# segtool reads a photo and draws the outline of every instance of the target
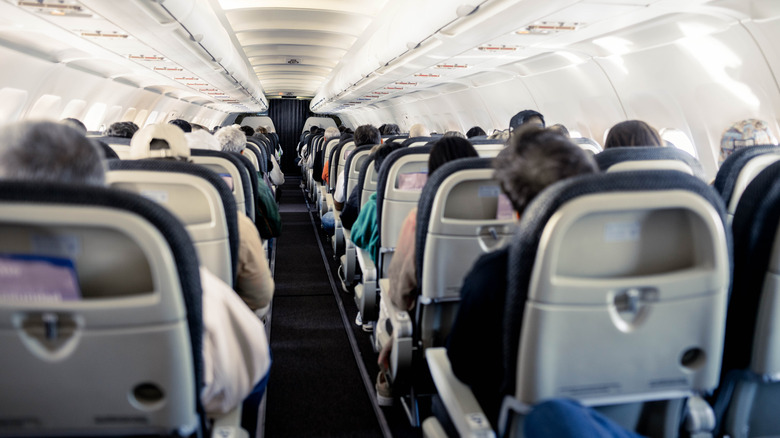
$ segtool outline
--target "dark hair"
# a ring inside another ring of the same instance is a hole
[[[381,136],[379,130],[375,127],[371,125],[361,125],[355,130],[354,137],[354,141],[356,146],[379,144],[381,143]]]
[[[555,124],[547,128],[553,131],[557,132],[564,136],[568,138],[570,137],[570,134],[567,128],[562,124]]]
[[[545,128],[545,122],[544,118],[542,114],[534,110],[523,110],[515,115],[510,119],[509,128],[513,131],[519,127],[527,123],[531,118],[538,117],[541,121],[541,128]]]
[[[428,174],[432,175],[434,171],[444,164],[450,161],[461,158],[476,157],[478,156],[477,152],[472,144],[467,140],[463,138],[454,136],[443,137],[434,143],[431,149],[428,164]]]
[[[188,122],[182,119],[174,119],[167,122],[180,128],[184,133],[188,133],[192,132],[192,125]]]
[[[383,125],[384,129],[380,128],[380,133],[383,135],[396,135],[400,134],[400,127],[396,124],[385,124],[387,125]]]
[[[509,144],[494,161],[495,177],[500,183],[503,191],[507,194],[517,212],[522,213],[529,203],[546,187],[560,180],[577,175],[598,172],[598,168],[592,156],[560,134],[551,130],[535,127],[527,127],[512,137]]]
[[[486,133],[482,128],[478,126],[475,126],[471,128],[466,132],[466,138],[470,138],[478,136],[482,136],[486,135]]]
[[[387,126],[387,124],[383,124],[379,126],[378,129],[381,135],[383,135],[385,134],[385,130]]]
[[[390,155],[393,151],[400,149],[404,145],[400,142],[397,142],[393,141],[393,142],[386,143],[381,146],[375,151],[373,153],[375,171],[378,173],[385,158]],[[369,158],[373,158],[370,155]]]
[[[75,118],[66,118],[60,121],[63,123],[77,130],[82,134],[86,134],[88,130],[87,129],[85,125],[79,120]]]
[[[614,125],[610,130],[604,145],[604,149],[619,147],[646,146],[663,146],[664,142],[657,130],[641,120],[628,120]]]
[[[110,126],[106,133],[107,136],[126,138],[132,138],[134,134],[138,131],[138,127],[135,123],[131,122],[117,122],[110,125]]]
[[[346,129],[347,131],[347,127],[343,125],[339,125],[338,127],[339,131],[343,133]]]
[[[244,133],[247,137],[249,137],[253,136],[255,132],[254,129],[248,126],[240,126],[240,128]]]

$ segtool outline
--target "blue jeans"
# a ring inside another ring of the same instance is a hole
[[[618,425],[595,410],[583,406],[576,401],[564,399],[555,399],[536,405],[525,419],[523,429],[525,438],[549,437],[564,438],[641,438],[641,436]]]
[[[333,235],[335,231],[335,221],[334,212],[330,211],[323,215],[321,220],[323,228],[328,235]]]

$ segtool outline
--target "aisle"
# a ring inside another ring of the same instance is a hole
[[[271,348],[273,361],[268,388],[265,418],[265,437],[382,437],[382,432],[355,359],[322,257],[316,234],[299,185],[301,179],[289,177],[284,186],[280,207],[283,226],[282,235],[277,239],[275,277],[276,286],[271,323]]]

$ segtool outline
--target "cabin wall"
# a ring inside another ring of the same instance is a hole
[[[8,48],[0,46],[0,59],[4,60],[0,74],[0,122],[4,123],[25,119],[58,119],[72,117],[82,120],[90,130],[98,130],[118,121],[133,121],[140,126],[157,122],[162,122],[178,117],[210,127],[221,123],[227,117],[226,113],[139,88],[74,68],[62,63],[53,62]]]

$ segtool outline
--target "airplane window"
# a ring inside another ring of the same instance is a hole
[[[8,87],[0,89],[0,120],[7,121],[12,121],[16,120],[26,101],[28,96],[28,91]]]
[[[146,121],[144,125],[144,126],[156,123],[157,119],[159,116],[159,112],[157,111],[153,111],[149,116]]]
[[[62,103],[62,99],[60,96],[45,94],[38,99],[29,112],[26,117],[32,119],[52,118],[59,114]]]
[[[107,107],[107,105],[103,103],[94,103],[85,117],[83,121],[86,126],[88,130],[97,130],[100,124],[103,120]]]
[[[126,110],[124,114],[120,120],[123,121],[127,121],[136,119],[135,118],[137,113],[137,109],[131,107]]]
[[[80,119],[86,106],[86,101],[79,99],[74,99],[69,102],[66,106],[59,118],[61,119],[66,118],[75,118]]]
[[[145,126],[144,123],[146,119],[148,114],[148,110],[142,110],[135,115],[134,123],[137,125],[141,126]]]
[[[122,108],[120,105],[113,105],[106,113],[102,124],[109,125],[119,120],[119,115],[121,114]],[[122,120],[127,120],[126,118]]]
[[[677,148],[682,150],[688,153],[694,157],[698,158],[697,152],[690,138],[681,130],[673,128],[665,128],[660,131],[662,139],[670,143]]]
[[[569,130],[569,134],[570,138],[582,138],[583,136],[580,131],[574,130]]]

